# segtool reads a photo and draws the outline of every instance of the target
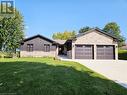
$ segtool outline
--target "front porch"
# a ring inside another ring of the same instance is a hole
[[[63,58],[72,59],[72,42],[69,40],[65,41],[65,42],[60,44],[60,42],[57,48],[57,49],[58,55],[57,53],[58,57],[62,58],[61,57]]]

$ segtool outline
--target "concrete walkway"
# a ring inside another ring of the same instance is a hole
[[[95,60],[97,61],[89,60],[73,60],[69,59],[61,58],[61,60],[72,61],[78,62],[79,63],[89,68],[94,71],[99,73],[112,80],[116,82],[117,83],[118,83],[126,88],[127,88],[127,61],[120,60],[116,61],[112,60]]]

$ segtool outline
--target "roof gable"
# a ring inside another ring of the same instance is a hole
[[[96,29],[92,29],[84,33],[79,33],[81,34],[76,35],[76,38],[83,36],[94,31],[96,31],[105,35],[114,39],[118,40],[119,39],[114,36],[101,30],[102,29],[94,28]]]
[[[37,35],[30,37],[23,40],[22,43],[26,42],[33,39],[38,38],[38,37],[47,41],[51,43],[56,43],[56,42],[48,38],[41,35]]]

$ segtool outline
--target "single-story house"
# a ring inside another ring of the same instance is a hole
[[[66,56],[71,59],[89,59],[94,60],[99,59],[110,59],[117,60],[118,58],[118,42],[117,38],[107,33],[102,31],[102,30],[95,28],[96,29],[92,29],[84,33],[79,34],[75,37],[71,39],[65,40],[52,40],[48,38],[41,35],[37,35],[23,40],[21,44],[20,51],[20,56],[23,57],[40,57],[47,56],[56,57],[60,55],[62,55]]]

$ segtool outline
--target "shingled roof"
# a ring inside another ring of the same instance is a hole
[[[53,40],[56,42],[62,45],[66,43],[65,42],[68,40],[62,40],[56,39],[58,40]]]
[[[48,41],[49,42],[54,43],[52,44],[57,44],[62,45],[66,43],[66,41],[71,40],[77,39],[76,38],[87,34],[93,31],[94,30],[95,30],[103,34],[113,38],[113,39],[117,39],[115,40],[119,41],[119,39],[113,35],[103,31],[102,30],[98,28],[93,28],[95,29],[92,29],[86,32],[82,33],[80,33],[74,37],[70,39],[66,40],[53,40],[43,36],[39,34],[25,39],[20,43],[23,43],[32,39],[33,39],[37,37],[39,37]]]
[[[25,38],[21,43],[21,44],[25,42],[33,39],[38,37],[43,39],[47,41],[55,44],[60,44],[58,43],[53,40],[39,34],[28,38]]]

